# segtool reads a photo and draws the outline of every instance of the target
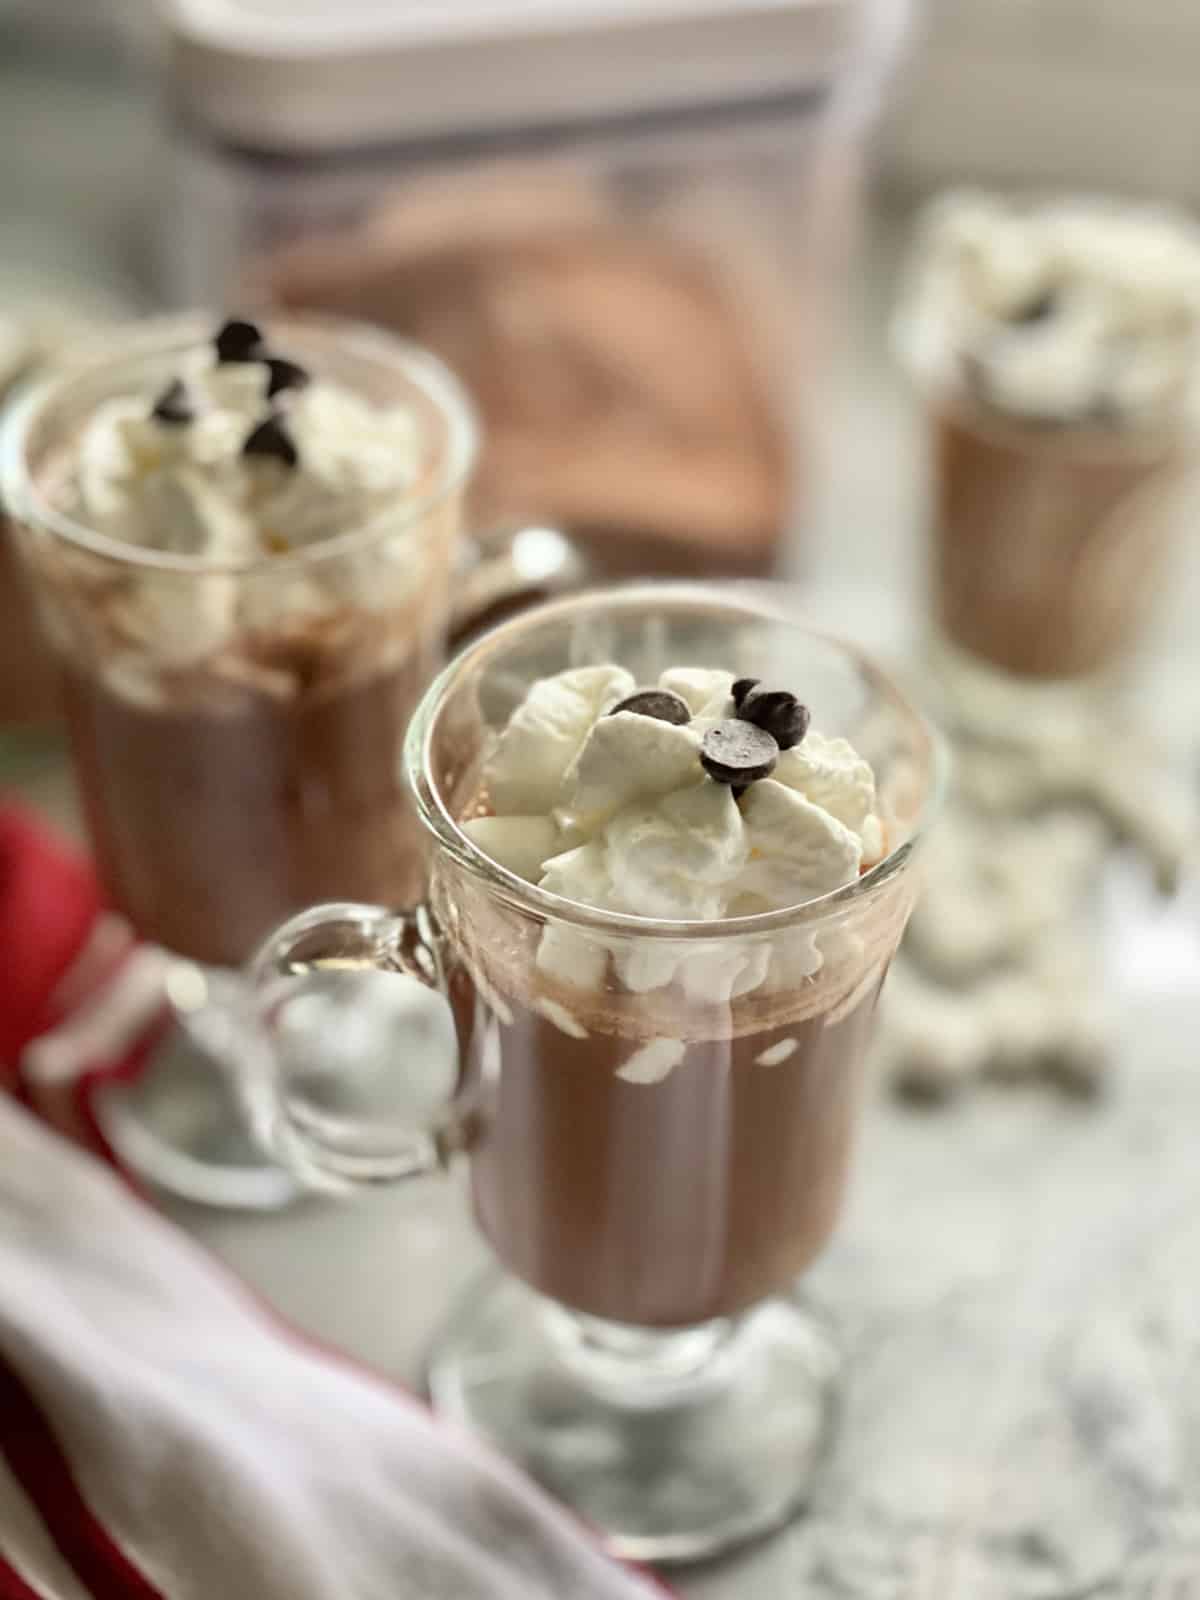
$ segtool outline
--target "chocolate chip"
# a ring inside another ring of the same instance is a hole
[[[1059,296],[1054,288],[1047,288],[1008,314],[1006,320],[1013,325],[1024,326],[1033,325],[1046,320],[1056,313]]]
[[[170,382],[157,399],[151,411],[151,416],[160,423],[170,426],[185,425],[193,421],[195,415],[182,380],[176,378]]]
[[[774,769],[779,751],[776,740],[769,732],[741,719],[729,719],[720,722],[705,734],[701,750],[701,765],[714,781],[740,789],[769,776]]]
[[[286,390],[304,388],[310,381],[310,373],[300,365],[284,358],[276,357],[267,357],[266,362],[269,373],[267,397],[271,398]]]
[[[296,467],[299,457],[296,446],[282,419],[278,415],[272,414],[254,428],[244,441],[241,452],[245,455],[256,455],[276,458],[289,467]]]
[[[786,750],[800,743],[807,731],[810,721],[810,712],[791,691],[777,690],[756,686],[744,697],[738,712],[740,718],[771,733],[780,750]]]
[[[731,687],[731,696],[739,713],[743,702],[748,694],[759,684],[760,680],[753,678],[741,678],[734,681]]]
[[[637,691],[612,708],[611,715],[621,712],[629,712],[681,726],[691,722],[691,711],[682,697],[672,691],[654,688]]]
[[[244,363],[262,359],[264,355],[264,340],[260,329],[250,321],[231,319],[226,321],[214,336],[214,343],[219,363]]]

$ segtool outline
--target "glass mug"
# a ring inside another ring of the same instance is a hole
[[[803,1499],[826,1426],[835,1361],[822,1331],[786,1292],[829,1237],[840,1205],[877,995],[914,900],[913,856],[939,792],[937,745],[928,725],[865,656],[792,620],[778,590],[649,584],[582,595],[535,609],[489,633],[447,667],[423,699],[406,738],[406,772],[433,849],[426,901],[408,912],[350,903],[316,907],[279,928],[252,962],[254,1111],[263,1137],[309,1186],[343,1190],[433,1171],[465,1151],[476,1217],[504,1271],[475,1292],[434,1349],[427,1376],[434,1405],[484,1433],[606,1533],[617,1551],[644,1560],[707,1556],[780,1522]],[[891,853],[850,885],[802,906],[718,922],[664,922],[590,908],[551,895],[489,860],[458,825],[480,800],[481,770],[498,732],[536,678],[611,659],[647,683],[672,664],[705,664],[796,686],[823,732],[848,736],[875,767]]]
[[[163,1056],[136,1085],[107,1088],[99,1108],[118,1152],[147,1178],[197,1200],[265,1206],[285,1201],[295,1186],[245,1140],[243,1123],[213,1062],[230,1062],[236,980],[220,970],[240,967],[274,923],[315,900],[346,895],[400,903],[420,891],[424,840],[403,786],[403,734],[418,698],[443,659],[448,633],[518,592],[554,587],[572,576],[565,542],[548,530],[528,530],[463,566],[462,505],[478,446],[474,414],[460,385],[436,359],[386,334],[335,319],[274,317],[263,325],[269,346],[380,406],[405,407],[417,419],[422,451],[416,482],[358,526],[282,553],[227,560],[119,541],[67,514],[64,493],[88,418],[113,398],[161,393],[187,355],[209,342],[218,319],[194,314],[148,321],[33,389],[8,420],[0,444],[1,490],[61,678],[73,759],[92,847],[109,901],[143,937],[178,957],[167,983],[192,1047]]]

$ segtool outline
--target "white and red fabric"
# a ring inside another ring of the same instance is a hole
[[[127,921],[104,907],[95,876],[87,860],[18,808],[0,805],[0,1078],[0,1089],[7,1088],[70,1138],[111,1158],[92,1108],[93,1091],[102,1081],[135,1075],[169,1023],[164,987],[166,959],[158,949],[137,942]]]
[[[87,870],[25,819],[0,813],[0,1060],[15,1095],[0,1095],[0,1600],[648,1600],[664,1592],[655,1580],[612,1563],[575,1521],[500,1458],[437,1420],[414,1398],[287,1329],[202,1248],[139,1198],[113,1169],[63,1139],[18,1102],[71,1084],[64,1123],[88,1139],[94,1132],[78,1089],[92,1073],[130,1070],[159,1022],[153,982],[135,947],[105,917]],[[46,872],[29,873],[33,850]],[[56,881],[70,897],[45,892]]]

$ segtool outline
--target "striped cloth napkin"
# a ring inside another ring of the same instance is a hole
[[[95,1075],[132,1070],[161,1018],[152,957],[103,912],[89,870],[25,817],[0,811],[0,1068],[14,1094],[0,1096],[0,1600],[648,1600],[665,1592],[652,1578],[614,1564],[568,1514],[489,1450],[434,1418],[417,1400],[288,1329],[197,1244],[138,1197],[116,1172],[46,1126],[18,1098],[35,1102],[66,1130],[94,1142],[85,1089]]]

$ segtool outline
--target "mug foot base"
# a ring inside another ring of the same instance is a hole
[[[709,1324],[694,1330],[660,1333],[578,1319],[511,1279],[489,1273],[457,1309],[435,1345],[426,1373],[434,1408],[485,1437],[599,1531],[613,1554],[641,1562],[686,1562],[712,1557],[780,1526],[806,1502],[828,1437],[839,1361],[827,1335],[808,1313],[785,1300],[768,1301],[735,1324]]]
[[[200,1205],[248,1211],[276,1211],[291,1205],[299,1195],[296,1181],[264,1152],[248,1130],[248,1121],[227,1074],[181,1029],[173,1029],[134,1081],[105,1084],[95,1091],[95,1111],[101,1130],[121,1164],[142,1181],[163,1192]]]

